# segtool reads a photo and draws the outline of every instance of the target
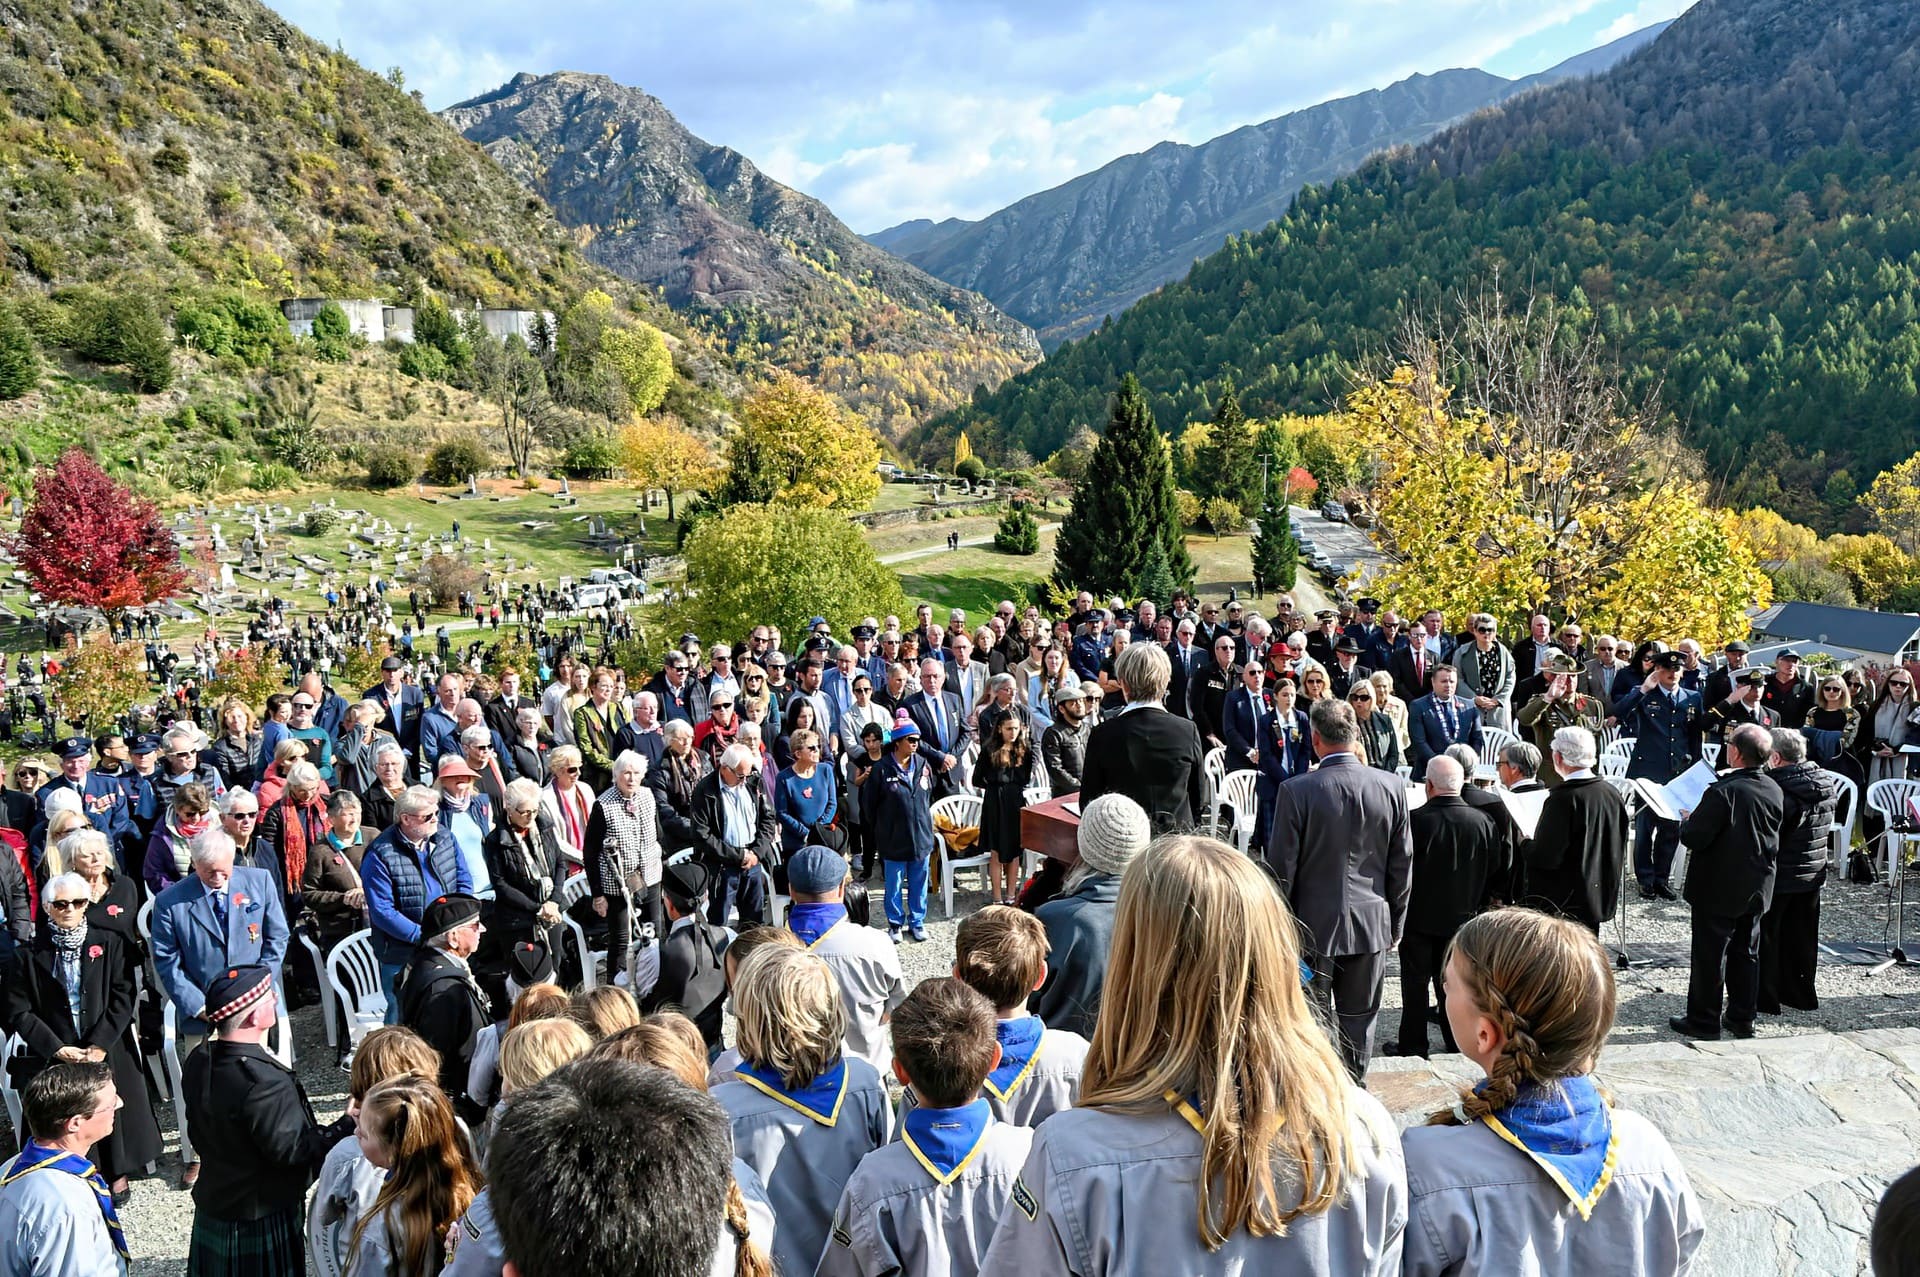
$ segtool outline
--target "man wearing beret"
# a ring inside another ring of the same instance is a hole
[[[1624,735],[1636,739],[1626,776],[1663,785],[1678,777],[1700,759],[1706,721],[1700,694],[1679,685],[1685,658],[1679,651],[1663,651],[1654,656],[1654,670],[1641,685],[1630,689],[1616,700],[1613,711]],[[1679,838],[1679,824],[1659,819],[1645,806],[1636,817],[1634,869],[1643,899],[1678,900],[1668,881]]]
[[[734,935],[731,930],[704,920],[710,876],[705,867],[690,860],[664,867],[662,874],[662,896],[670,928],[660,947],[658,977],[652,989],[641,994],[641,1007],[645,1013],[668,1009],[677,1009],[697,1025],[710,1050],[719,1044],[726,990],[724,954]]]
[[[839,982],[847,1015],[844,1049],[883,1070],[892,1067],[887,1018],[907,994],[896,946],[879,931],[849,916],[844,893],[851,874],[846,860],[825,846],[809,845],[797,851],[787,866],[793,907],[787,923],[807,947],[829,965]]]
[[[453,893],[435,898],[426,908],[421,928],[421,941],[400,991],[400,1022],[416,1032],[439,1053],[441,1062],[440,1085],[468,1121],[478,1120],[482,1110],[465,1094],[477,1037],[490,1022],[488,1001],[469,964],[479,946],[482,929],[480,900],[471,894]]]
[[[261,1045],[278,1016],[272,970],[264,965],[243,965],[226,969],[212,979],[205,990],[206,1016],[215,1033],[186,1060],[181,1081],[190,1135],[203,1167],[193,1190],[195,1211],[187,1268],[190,1277],[236,1274],[291,1274],[305,1272],[303,1202],[330,1148],[354,1128],[348,1116],[328,1128],[320,1128],[298,1079]]]
[[[60,775],[44,785],[35,793],[41,816],[29,839],[31,847],[43,849],[46,821],[46,800],[58,789],[71,789],[79,795],[83,811],[95,828],[106,835],[120,862],[120,870],[139,878],[140,862],[134,847],[136,837],[132,803],[126,785],[114,777],[92,773],[92,742],[84,736],[75,736],[62,741],[58,747]]]
[[[1545,679],[1544,688],[1521,702],[1516,714],[1517,725],[1530,732],[1543,759],[1537,779],[1549,786],[1557,786],[1562,778],[1552,764],[1554,735],[1562,728],[1577,726],[1598,734],[1605,711],[1600,701],[1577,690],[1582,667],[1576,659],[1563,652],[1556,651],[1549,655],[1540,675]]]

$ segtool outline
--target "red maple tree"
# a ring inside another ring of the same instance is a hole
[[[110,615],[166,598],[181,589],[186,579],[176,546],[156,507],[111,479],[89,455],[77,448],[66,451],[54,465],[36,471],[33,496],[18,533],[6,540],[9,550],[44,599],[54,603],[94,607]]]
[[[1303,467],[1296,466],[1292,468],[1287,478],[1287,489],[1291,500],[1303,502],[1308,501],[1317,490],[1319,486],[1318,482],[1308,470]]]

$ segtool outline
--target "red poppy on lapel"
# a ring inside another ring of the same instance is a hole
[[[248,924],[248,930],[249,942],[258,943],[260,939],[260,928],[259,924]]]
[[[115,904],[109,904],[106,909],[107,914],[111,917],[116,917],[124,911],[122,906]]]
[[[104,951],[102,946],[97,944],[90,946],[87,950],[87,956],[91,959],[97,959],[102,956]]]
[[[244,907],[249,903],[249,898],[243,893],[233,893],[232,902],[235,906]]]

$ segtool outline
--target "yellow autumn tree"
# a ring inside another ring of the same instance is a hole
[[[1920,452],[1878,475],[1860,501],[1873,516],[1878,527],[1903,551],[1909,554],[1920,552]]]
[[[1885,608],[1896,593],[1915,579],[1917,566],[1913,557],[1903,550],[1888,536],[1877,533],[1861,536],[1839,534],[1827,539],[1828,566],[1850,582],[1860,603],[1869,608]]]
[[[867,508],[879,490],[880,446],[872,433],[831,397],[801,378],[782,371],[741,403],[737,426],[726,441],[727,476],[720,495],[722,504],[775,503],[857,510]]]
[[[673,376],[672,356],[663,334],[657,329],[643,322],[635,322],[629,326],[610,328],[603,336],[603,347],[606,357],[617,372],[627,393],[633,413],[644,414],[652,412],[663,402]]]
[[[630,480],[641,489],[661,488],[667,492],[669,520],[675,518],[674,493],[709,489],[717,482],[721,469],[710,444],[671,415],[658,418],[636,418],[620,431],[618,443],[622,464]]]
[[[954,472],[958,473],[958,467],[966,460],[974,456],[967,434],[963,429],[959,434],[956,440],[952,456],[952,467]]]
[[[1759,559],[1786,562],[1808,559],[1823,558],[1819,536],[1813,529],[1791,522],[1774,510],[1763,507],[1756,507],[1740,513],[1735,521],[1738,530],[1752,546]]]

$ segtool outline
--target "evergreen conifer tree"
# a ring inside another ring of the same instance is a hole
[[[1176,587],[1163,545],[1156,539],[1151,543],[1145,560],[1133,585],[1131,596],[1137,600],[1152,600],[1160,611],[1170,608],[1172,595]]]
[[[0,307],[0,399],[17,399],[35,388],[39,381],[40,364],[33,338],[25,325],[11,307]]]
[[[1204,501],[1215,496],[1224,498],[1245,511],[1257,508],[1259,501],[1259,469],[1251,432],[1233,386],[1229,382],[1214,412],[1207,441],[1196,458],[1193,491]]]
[[[166,390],[172,383],[174,372],[171,357],[172,342],[165,321],[151,303],[139,298],[125,297],[120,300],[111,320],[113,345],[117,359],[126,367],[136,390],[148,394]]]
[[[1072,508],[1062,523],[1056,546],[1055,580],[1062,586],[1089,589],[1101,594],[1123,592],[1135,584],[1152,545],[1159,544],[1175,586],[1192,581],[1193,569],[1177,512],[1170,449],[1159,430],[1138,381],[1130,373],[1123,378],[1111,406],[1109,424],[1074,488]]]
[[[1296,585],[1298,565],[1298,545],[1293,535],[1286,511],[1270,501],[1260,514],[1259,527],[1251,543],[1252,574],[1256,593],[1263,594],[1270,590],[1291,590]]]

